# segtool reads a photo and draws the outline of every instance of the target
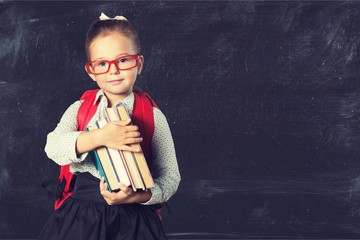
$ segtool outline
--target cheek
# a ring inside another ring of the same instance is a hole
[[[97,81],[102,81],[106,80],[106,74],[100,74],[102,75],[97,75],[96,78]]]
[[[94,81],[98,83],[98,84],[103,82],[107,80],[104,80],[104,76],[100,75],[97,76],[96,75],[94,80],[93,78]]]
[[[137,71],[135,70],[131,70],[133,71],[129,71],[126,73],[128,78],[133,79],[131,80],[135,81],[137,76]]]

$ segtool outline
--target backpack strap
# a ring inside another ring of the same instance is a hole
[[[84,100],[80,107],[78,111],[77,117],[78,127],[78,131],[85,131],[85,128],[89,122],[96,112],[97,109],[99,104],[98,100],[95,104],[94,102],[99,89],[95,89],[93,90],[89,90],[84,93],[81,97],[80,100]]]
[[[153,107],[159,108],[155,102],[151,98],[147,93],[138,91],[134,91],[134,108],[132,114],[132,120],[133,124],[138,126],[142,136],[143,140],[140,144],[150,169],[152,169],[152,160],[151,143],[154,131],[154,124]]]
[[[78,110],[77,118],[78,126],[78,131],[83,131],[95,113],[97,109],[99,102],[94,103],[98,89],[93,90],[89,90],[84,93],[80,99],[80,100],[84,100]],[[59,177],[58,196],[55,202],[55,211],[59,208],[65,200],[71,196],[72,191],[76,178],[70,171],[70,164],[62,166],[61,165]]]

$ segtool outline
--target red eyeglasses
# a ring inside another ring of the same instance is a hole
[[[87,71],[91,74],[98,75],[107,73],[110,69],[112,63],[116,66],[117,70],[128,70],[136,67],[140,65],[139,56],[137,55],[125,55],[113,60],[97,60],[86,63],[86,67]]]

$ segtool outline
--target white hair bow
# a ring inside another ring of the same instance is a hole
[[[127,19],[123,16],[115,16],[114,18],[110,18],[106,15],[103,13],[102,12],[99,18],[101,20],[123,20],[127,21]]]

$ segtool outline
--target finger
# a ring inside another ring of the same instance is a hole
[[[131,123],[131,119],[126,119],[128,120],[113,121],[111,122],[113,123],[120,126],[126,126],[130,124]]]
[[[141,137],[138,137],[134,138],[128,138],[124,139],[124,144],[137,144],[143,141],[143,138]]]
[[[131,195],[133,192],[133,191],[129,186],[128,188],[125,184],[119,183],[119,187],[122,192],[127,195]]]
[[[125,131],[127,132],[131,132],[138,131],[139,127],[138,129],[138,126],[134,125],[129,125],[127,126],[123,126],[125,127]]]
[[[108,191],[108,186],[106,182],[104,182],[103,176],[102,179],[100,182],[100,192],[102,195],[105,194],[110,193],[110,194],[112,193]]]
[[[114,204],[116,201],[116,193],[110,192],[106,189],[108,188],[103,189],[100,193],[101,193],[101,194],[104,198],[106,202],[110,205]]]
[[[104,177],[101,177],[100,184],[99,183],[100,192],[104,190],[105,188],[106,190],[106,185],[104,179]]]
[[[135,138],[140,137],[140,132],[136,131],[131,131],[133,132],[127,132],[126,135],[127,138]]]
[[[133,152],[141,152],[141,148],[139,148],[139,147],[135,145],[136,146],[121,145],[119,148],[119,150]]]

